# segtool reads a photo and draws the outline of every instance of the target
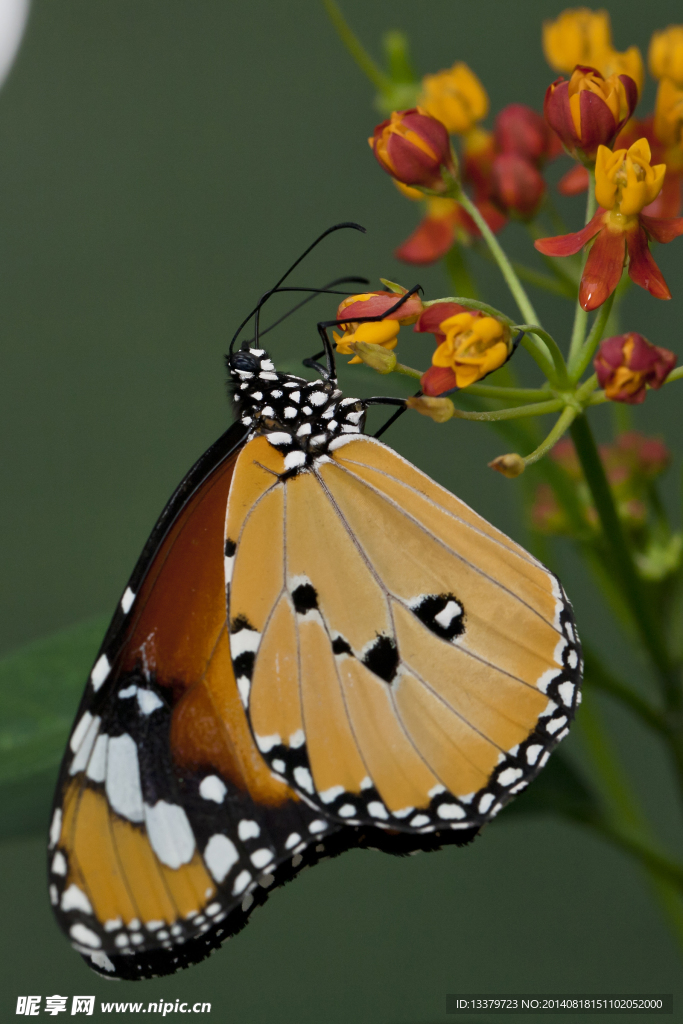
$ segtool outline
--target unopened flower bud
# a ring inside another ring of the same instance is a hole
[[[444,171],[453,179],[457,174],[447,129],[441,122],[419,108],[392,113],[390,118],[376,127],[372,138],[368,140],[376,158],[384,170],[401,183],[411,186],[420,186],[436,191],[446,191],[448,183],[444,178]]]
[[[548,87],[544,104],[544,114],[549,125],[557,134],[568,152],[585,162],[592,163],[599,146],[611,144],[621,128],[631,116],[638,100],[638,92],[635,81],[627,75],[612,75],[606,79],[596,68],[578,65],[568,81],[561,77]]]
[[[390,351],[396,347],[400,328],[398,321],[389,319],[380,321],[362,323],[340,336],[335,331],[333,335],[336,345],[337,353],[345,355],[351,354],[355,356],[348,362],[357,364],[366,361],[356,354],[356,343],[368,343],[374,348],[383,348]]]
[[[513,152],[499,154],[493,162],[491,177],[491,196],[507,214],[515,214],[526,220],[534,216],[545,193],[546,187],[543,177],[531,161]]]
[[[543,117],[531,108],[521,103],[512,103],[503,108],[496,117],[494,133],[496,143],[500,153],[514,153],[537,165],[562,152],[561,143]]]
[[[670,350],[653,345],[639,333],[632,332],[603,340],[598,350],[594,363],[599,383],[609,400],[632,404],[640,404],[645,400],[647,386],[656,389],[660,388],[676,364],[678,358]]]
[[[519,455],[515,453],[509,453],[496,458],[489,463],[489,467],[495,470],[508,478],[514,478],[522,474],[526,467],[525,460]]]
[[[343,320],[348,319],[346,330],[354,326],[354,322],[365,317],[382,316],[386,314],[385,319],[395,320],[401,325],[415,323],[424,308],[422,301],[417,293],[410,296],[391,313],[387,312],[401,302],[402,294],[389,291],[382,291],[359,294],[347,297],[339,305],[336,319]],[[406,294],[406,288],[401,291]]]
[[[397,360],[394,352],[379,344],[361,341],[357,341],[350,346],[350,350],[354,352],[359,359],[364,363],[381,374],[387,374],[393,372],[397,364]]]
[[[433,419],[436,423],[443,423],[452,418],[455,412],[455,408],[451,400],[447,398],[424,396],[406,398],[407,407]]]

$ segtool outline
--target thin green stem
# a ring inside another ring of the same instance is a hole
[[[335,0],[323,0],[324,5],[330,19],[338,35],[352,57],[359,67],[367,77],[380,92],[388,92],[391,86],[390,82],[362,45],[348,24]]]
[[[678,708],[681,703],[681,690],[676,672],[666,647],[659,620],[638,576],[622,523],[619,517],[591,429],[585,415],[580,415],[573,423],[571,429],[575,447],[600,520],[604,541],[611,555],[612,569],[619,579],[642,642],[653,662],[666,700],[669,707]]]
[[[564,298],[574,300],[576,292],[575,286],[568,280],[559,276],[553,277],[529,267],[517,261],[511,261],[511,265],[520,280],[541,289]]]
[[[518,388],[481,384],[472,384],[465,389],[464,393],[481,397],[505,401],[517,399],[524,401],[543,402],[549,400],[549,395],[547,390],[543,388],[537,389]]]
[[[443,303],[453,303],[461,305],[467,309],[472,309],[480,311],[488,315],[499,319],[510,327],[514,327],[514,321],[500,310],[483,301],[465,296],[460,295],[458,296],[450,296],[424,302],[425,307]]]
[[[586,341],[573,362],[570,357],[569,368],[569,377],[572,382],[578,381],[586,370],[598,346],[604,335],[606,326],[610,316],[615,297],[614,291],[602,305],[596,317]]]
[[[547,331],[536,325],[526,324],[524,325],[515,325],[515,329],[524,331],[527,333],[535,335],[543,340],[552,358],[554,364],[557,381],[559,387],[565,387],[569,382],[567,374],[567,369],[562,352],[552,336]]]
[[[397,362],[393,371],[410,377],[414,379],[420,380],[423,373],[406,365]]]
[[[539,319],[522,285],[514,271],[507,257],[479,210],[459,186],[457,186],[453,196],[466,210],[476,223],[492,254],[525,320],[530,323],[537,323]]]
[[[652,729],[661,735],[668,735],[668,728],[662,713],[648,701],[609,671],[598,656],[591,648],[584,644],[583,649],[585,664],[585,684],[600,690],[618,700],[632,711],[638,718]]]
[[[456,408],[454,414],[456,418],[475,421],[490,422],[535,416],[558,411],[564,404],[563,400],[558,398],[545,402],[539,402],[532,404],[497,410],[474,412],[461,410]]]
[[[555,424],[543,442],[532,452],[523,458],[527,466],[533,464],[538,461],[548,452],[552,449],[570,427],[577,414],[577,409],[572,406],[565,406],[564,410],[558,418]]]
[[[569,365],[573,365],[577,359],[584,343],[587,321],[587,314],[577,299],[574,322],[569,353]],[[585,222],[587,225],[594,215],[597,207],[595,195],[595,176],[593,171],[589,169],[589,183]],[[582,264],[582,274],[587,257],[586,251]]]
[[[598,784],[610,813],[608,819],[590,822],[603,837],[637,858],[645,869],[658,901],[679,942],[683,948],[683,906],[680,901],[683,888],[683,867],[661,853],[652,843],[650,827],[629,785],[617,754],[603,725],[594,701],[586,700],[583,705],[576,724],[594,769]]]

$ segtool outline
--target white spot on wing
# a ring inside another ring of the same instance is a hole
[[[115,966],[106,954],[102,951],[97,951],[90,954],[90,961],[97,967],[111,973],[115,972]]]
[[[250,858],[252,862],[257,869],[261,869],[270,863],[273,859],[274,855],[270,849],[262,848],[253,853]]]
[[[66,876],[68,868],[66,859],[61,851],[57,851],[54,856],[52,862],[51,869],[53,873],[62,876]]]
[[[230,643],[231,655],[234,660],[243,653],[248,652],[253,653],[257,651],[261,638],[260,632],[253,630],[244,628],[230,635]]]
[[[154,806],[144,805],[145,823],[150,842],[154,851],[161,862],[171,868],[176,869],[191,860],[195,850],[195,837],[184,809],[179,805],[160,800]]]
[[[244,707],[246,708],[249,700],[250,686],[250,680],[244,676],[240,676],[237,680],[238,691]]]
[[[110,672],[111,667],[107,657],[104,653],[100,657],[93,668],[91,674],[91,682],[94,690],[97,692],[108,676]]]
[[[157,694],[153,691],[139,688],[137,694],[137,700],[140,711],[143,715],[149,715],[159,708],[164,707],[163,702]]]
[[[81,923],[75,923],[70,929],[70,934],[73,939],[79,943],[92,948],[97,948],[101,946],[101,942],[98,935]]]
[[[206,800],[210,800],[219,804],[223,802],[227,789],[222,780],[217,775],[210,775],[201,780],[199,787],[199,793],[202,798]]]
[[[104,782],[106,771],[106,760],[109,737],[105,734],[99,734],[97,739],[89,761],[86,773],[87,777],[96,783],[100,783]]]
[[[237,849],[229,838],[222,834],[215,834],[210,838],[204,851],[203,858],[213,878],[220,884],[239,859]]]
[[[313,391],[308,397],[308,399],[313,406],[320,406],[325,404],[328,399],[328,394],[322,391]]]
[[[443,803],[437,809],[437,816],[444,820],[458,820],[466,817],[466,813],[464,809],[457,804]]]
[[[242,819],[239,823],[238,828],[238,835],[241,841],[246,841],[253,838],[258,838],[260,834],[260,827],[256,821],[246,819]]]
[[[295,450],[289,453],[285,456],[284,465],[285,470],[289,470],[294,469],[305,464],[306,456],[304,452]]]
[[[121,600],[121,607],[124,613],[127,614],[132,606],[136,596],[129,586],[127,587]]]
[[[93,717],[90,712],[86,711],[81,718],[74,730],[70,739],[70,745],[72,752],[76,752],[90,727]]]
[[[299,729],[290,735],[289,740],[289,746],[293,749],[297,749],[303,745],[305,741],[305,735],[302,729]]]
[[[243,870],[236,878],[233,886],[232,895],[241,895],[249,884],[252,877],[249,871]]]
[[[81,742],[70,766],[69,773],[74,776],[77,772],[83,771],[86,767],[99,730],[101,720],[99,716],[95,716],[91,721],[90,725]]]
[[[109,802],[113,809],[122,816],[133,822],[142,822],[144,816],[139,771],[137,745],[130,735],[124,734],[117,737],[110,737],[108,748],[105,788]]]
[[[293,771],[293,776],[296,783],[309,794],[313,794],[314,790],[314,784],[310,773],[308,769],[302,766],[296,766]]]
[[[487,793],[482,796],[479,802],[478,809],[480,814],[486,814],[494,802],[495,798],[492,793]]]
[[[324,804],[328,804],[332,802],[345,791],[343,786],[337,785],[319,793],[320,798]]]
[[[290,850],[300,842],[301,836],[297,833],[291,833],[288,837],[285,843],[285,849]]]
[[[497,780],[500,785],[507,787],[518,781],[522,777],[523,773],[522,769],[518,768],[509,767],[503,770],[498,776]]]
[[[275,747],[282,744],[282,740],[279,734],[272,734],[267,736],[263,736],[255,735],[256,742],[259,749],[262,753],[266,753]]]
[[[92,907],[85,893],[73,883],[62,893],[61,904],[61,908],[65,913],[76,909],[87,914],[92,914]]]
[[[54,846],[58,841],[61,833],[62,821],[62,813],[61,808],[57,808],[54,812],[50,828],[50,847]]]
[[[384,820],[388,820],[388,813],[382,803],[376,801],[372,801],[367,806],[369,814],[377,818]]]
[[[434,616],[435,621],[445,629],[448,629],[454,618],[461,614],[462,610],[461,606],[455,601],[449,600],[443,610]]]

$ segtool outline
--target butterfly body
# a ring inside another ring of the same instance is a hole
[[[569,603],[557,579],[534,558],[382,443],[363,434],[366,403],[344,397],[329,372],[314,381],[276,372],[265,351],[252,345],[228,360],[237,421],[195,466],[166,507],[135,569],[93,668],[60,774],[50,837],[50,895],[61,926],[92,967],[111,978],[163,975],[201,959],[242,927],[252,909],[303,867],[356,845],[400,853],[469,841],[540,769],[572,720],[579,697],[581,658]]]

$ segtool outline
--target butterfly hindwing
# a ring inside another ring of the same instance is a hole
[[[229,598],[231,641],[240,690],[258,748],[273,770],[306,800],[337,821],[411,831],[479,828],[536,774],[574,716],[581,658],[569,604],[556,578],[535,559],[386,446],[370,438],[348,437],[331,444],[329,453],[293,476],[286,472],[282,455],[264,437],[248,442],[237,463],[226,528],[227,540],[234,549]],[[258,565],[265,586],[256,590],[248,567]],[[239,501],[243,479],[248,501]]]

